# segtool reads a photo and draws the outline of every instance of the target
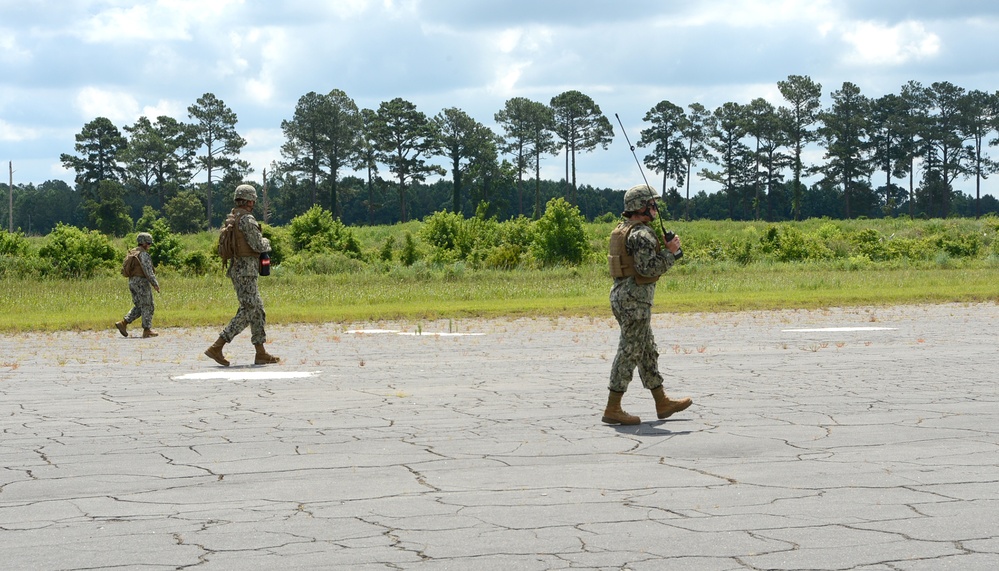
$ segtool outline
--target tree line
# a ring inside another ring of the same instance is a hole
[[[987,152],[999,130],[999,94],[964,89],[947,82],[904,84],[899,93],[869,99],[850,81],[831,93],[831,106],[821,108],[822,86],[807,76],[792,75],[777,84],[785,104],[778,107],[760,97],[746,104],[727,102],[712,111],[695,102],[683,107],[664,100],[647,111],[637,144],[664,197],[671,217],[776,221],[824,216],[842,218],[906,215],[917,217],[975,216],[999,210],[999,201],[981,193],[981,182],[999,168]],[[281,225],[318,205],[346,224],[388,224],[422,218],[439,211],[510,219],[519,216],[540,217],[550,198],[563,197],[589,219],[619,213],[622,189],[599,189],[577,182],[576,156],[608,147],[614,136],[614,127],[591,96],[568,90],[544,103],[521,97],[510,98],[493,116],[500,134],[456,107],[429,116],[401,97],[380,103],[377,109],[360,109],[344,91],[335,89],[325,94],[311,92],[300,97],[290,118],[280,123],[285,139],[279,155],[258,183],[264,220]],[[75,188],[60,181],[14,186],[13,225],[31,233],[44,233],[58,222],[88,227],[113,235],[125,235],[147,205],[161,212],[176,231],[191,232],[218,226],[229,209],[231,188],[249,179],[253,169],[239,155],[247,142],[238,134],[236,113],[212,93],[206,93],[188,108],[187,122],[166,116],[139,119],[121,130],[104,116],[88,122],[76,136],[75,154],[63,153],[59,160],[75,172]],[[561,181],[541,180],[541,161],[562,156],[565,176]],[[717,187],[714,192],[698,191],[691,197],[691,179],[694,172]],[[825,151],[821,163],[807,165],[804,158],[810,145]],[[953,187],[958,179],[975,182],[974,197]],[[6,222],[9,210],[4,200],[0,212]]]

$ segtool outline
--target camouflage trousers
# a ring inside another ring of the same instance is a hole
[[[129,280],[129,289],[132,296],[133,304],[133,308],[123,317],[123,321],[127,324],[132,322],[141,317],[141,324],[144,329],[151,329],[154,310],[154,305],[152,288],[148,280],[143,277],[131,277]]]
[[[637,366],[644,388],[651,390],[663,386],[663,380],[658,367],[658,351],[651,326],[651,308],[650,304],[631,302],[612,302],[612,309],[620,327],[620,337],[618,349],[613,362],[610,376],[609,389],[616,392],[626,392]]]
[[[256,276],[245,277],[241,276],[235,276],[231,278],[239,304],[239,308],[234,316],[219,335],[230,342],[249,325],[251,332],[251,342],[256,345],[266,343],[265,325],[266,317],[262,300],[259,294]]]

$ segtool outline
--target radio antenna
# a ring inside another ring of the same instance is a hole
[[[615,117],[620,125],[622,132],[631,151],[645,183],[645,184],[651,188],[651,185],[649,185],[644,171],[635,151],[635,146],[631,144],[630,140],[627,134],[619,115],[615,112]]]
[[[631,151],[645,183],[648,188],[653,189],[649,184],[644,171],[635,151],[635,146],[632,145],[621,120],[618,114],[615,112],[615,117],[619,124]],[[660,228],[662,232],[664,241],[668,242],[672,240],[674,233],[666,230],[663,222],[663,218],[660,212],[660,216],[658,216]],[[678,249],[678,255],[675,254],[678,260],[682,256],[682,251]],[[665,202],[663,202],[663,206],[665,207]]]

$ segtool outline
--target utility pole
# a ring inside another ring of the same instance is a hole
[[[8,232],[13,234],[13,225],[12,221],[13,207],[12,190],[13,192],[13,178],[12,161],[9,161],[9,208],[8,212],[9,216]]]
[[[267,177],[267,172],[265,167],[263,170],[263,204],[264,222],[269,224],[269,216],[270,212],[268,196]]]

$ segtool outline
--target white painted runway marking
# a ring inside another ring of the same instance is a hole
[[[828,327],[826,328],[813,328],[785,329],[781,332],[845,332],[868,331],[882,331],[897,330],[897,328],[887,327]]]
[[[211,371],[213,372],[192,373],[172,378],[178,380],[208,380],[213,379],[236,380],[262,380],[304,378],[317,375],[320,371],[304,372],[270,371]]]
[[[352,330],[347,330],[346,333],[351,334],[377,334],[396,333],[400,332],[398,330],[378,329],[354,329]]]
[[[428,331],[416,332],[405,332],[397,330],[377,329],[361,329],[359,330],[347,330],[346,333],[351,334],[392,334],[412,336],[480,336],[485,334],[483,333],[468,333],[446,332],[432,332]]]
[[[482,333],[456,333],[434,332],[399,332],[398,335],[421,336],[478,336],[485,335]]]

